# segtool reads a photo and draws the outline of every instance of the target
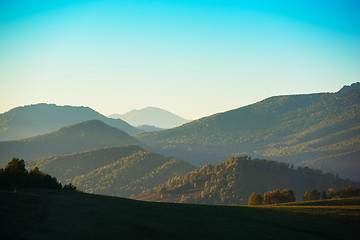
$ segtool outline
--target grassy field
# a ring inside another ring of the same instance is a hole
[[[143,239],[360,239],[360,198],[337,202],[331,199],[331,204],[323,203],[319,206],[315,204],[279,205],[271,207],[219,206],[161,203],[145,202],[127,199],[73,192],[47,191],[43,190],[19,193],[0,192],[0,223],[1,239]]]

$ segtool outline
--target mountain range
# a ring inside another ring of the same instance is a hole
[[[155,187],[166,182],[167,180],[176,176],[180,176],[195,169],[195,167],[181,160],[170,158],[166,158],[161,155],[147,151],[135,145],[128,145],[126,146],[120,146],[95,149],[63,156],[55,156],[27,161],[27,165],[29,169],[37,167],[42,171],[49,173],[54,176],[64,184],[71,183],[81,190],[86,192],[107,195],[126,197],[130,197],[151,191]]]
[[[170,112],[159,108],[151,107],[147,107],[139,110],[132,110],[127,113],[123,114],[113,114],[108,116],[108,117],[117,119],[121,119],[129,123],[134,126],[146,125],[150,125],[154,126],[158,128],[171,128],[179,126],[190,121]]]
[[[152,147],[163,154],[181,158],[197,166],[202,166],[209,163],[218,163],[232,156],[241,155],[247,155],[257,158],[264,158],[288,162],[300,166],[307,166],[324,170],[334,173],[339,173],[341,177],[360,180],[360,89],[360,83],[356,83],[350,86],[346,86],[336,93],[326,93],[280,96],[271,97],[257,103],[229,111],[202,118],[172,129],[149,133],[142,133],[135,135],[137,139]]]
[[[129,134],[139,133],[140,130],[132,126],[123,120],[108,118],[88,107],[60,106],[53,104],[48,104],[43,103],[14,108],[7,112],[0,114],[0,141],[19,139],[52,132],[62,127],[88,120],[99,120],[113,127],[115,127]]]
[[[99,120],[91,120],[64,127],[56,131],[50,133],[24,139],[0,142],[0,165],[9,162],[14,156],[25,160],[29,160],[42,157],[69,154],[92,149],[97,148],[133,144],[141,146],[144,145],[126,133],[116,128],[107,125]]]

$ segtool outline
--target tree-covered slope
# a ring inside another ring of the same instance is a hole
[[[276,160],[285,161],[299,165],[307,165],[340,174],[343,178],[349,177],[356,180],[360,180],[359,172],[360,168],[359,154],[360,144],[360,92],[357,87],[360,82],[335,93],[325,93],[301,95],[278,96],[269,98],[257,103],[226,112],[217,114],[194,121],[173,129],[150,133],[143,133],[136,135],[138,139],[160,151],[164,154],[180,157],[198,166],[210,163],[217,163],[234,155],[249,155],[260,158],[270,158]]]
[[[130,134],[134,134],[140,132],[139,130],[120,119],[114,119],[108,118],[88,107],[60,106],[53,104],[38,104],[19,107],[13,109],[0,115],[0,141],[19,139],[52,132],[62,127],[84,121],[97,119],[109,125],[120,129]]]
[[[29,161],[27,165],[31,168],[36,167],[56,177],[63,183],[71,183],[81,190],[91,193],[126,197],[135,196],[144,192],[148,192],[156,186],[164,183],[171,178],[182,175],[195,169],[195,167],[181,160],[170,158],[166,158],[158,154],[146,151],[139,147],[134,145],[111,147],[86,151],[69,155],[44,158]]]
[[[319,191],[326,191],[331,187],[338,189],[346,187],[350,185],[359,186],[360,184],[348,180],[344,180],[328,173],[323,173],[319,170],[315,170],[308,168],[301,168],[293,169],[289,164],[266,160],[252,160],[245,155],[240,157],[233,157],[228,160],[217,165],[208,165],[182,176],[176,177],[169,179],[165,185],[158,188],[159,192],[137,197],[142,200],[182,202],[214,204],[247,204],[250,195],[254,192],[261,193],[278,189],[281,191],[284,189],[293,189],[297,200],[301,200],[306,190],[315,189]]]
[[[14,157],[18,157],[27,160],[43,157],[68,154],[103,147],[125,145],[129,144],[142,145],[139,141],[130,136],[126,133],[116,128],[109,126],[98,120],[91,120],[64,127],[54,132],[29,138],[17,140],[0,142],[0,165],[4,164]]]
[[[189,122],[189,121],[177,115],[165,110],[159,108],[151,107],[147,107],[139,110],[133,110],[127,113],[123,114],[113,114],[108,117],[119,118],[135,126],[146,125],[151,125],[155,126],[159,128],[170,128],[179,126],[185,123]]]

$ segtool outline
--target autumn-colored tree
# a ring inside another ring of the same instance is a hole
[[[310,195],[308,191],[306,191],[303,197],[304,202],[305,201],[309,201],[310,199]]]
[[[296,201],[295,196],[295,194],[293,190],[291,189],[284,189],[281,193],[281,202],[283,203],[290,202],[294,202]]]
[[[248,205],[259,205],[263,204],[263,198],[261,194],[259,193],[255,193],[255,192],[251,194],[248,201]]]
[[[304,202],[305,201],[320,200],[320,194],[321,196],[320,192],[315,189],[311,189],[310,192],[306,191],[303,197]]]
[[[264,195],[263,200],[264,198],[264,204],[273,204],[280,203],[281,201],[281,195],[279,190],[277,188],[277,190],[265,192]]]
[[[266,204],[272,204],[272,192],[270,191],[266,192],[265,192],[263,196],[263,203]]]

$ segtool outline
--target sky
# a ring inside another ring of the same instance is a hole
[[[195,119],[247,105],[275,95],[302,94],[321,92],[336,92],[343,86],[360,81],[360,0],[275,1],[263,0],[234,1],[228,0],[186,0],[156,1],[146,0],[103,1],[67,0],[37,1],[1,0],[0,5],[0,114],[14,107],[45,102],[61,105],[88,106],[105,115],[125,112],[150,106],[163,108],[188,119]]]

